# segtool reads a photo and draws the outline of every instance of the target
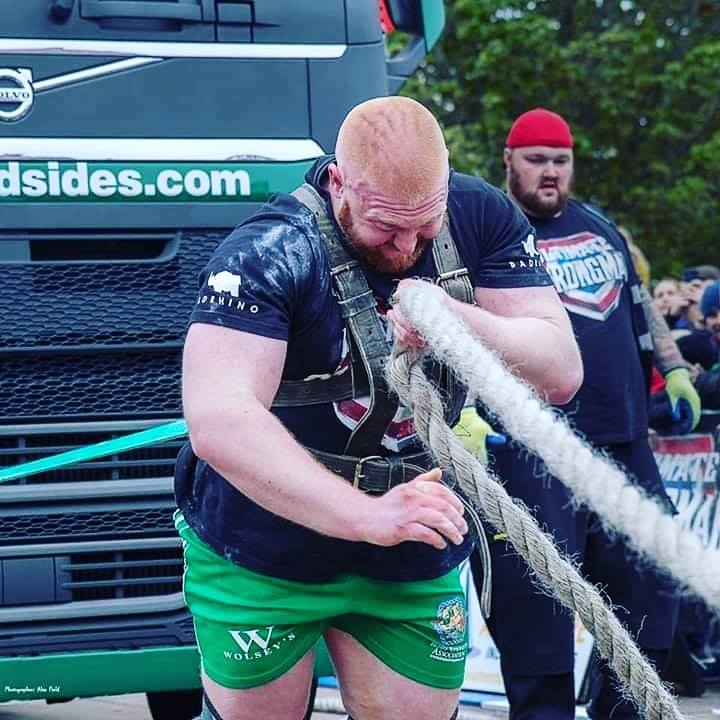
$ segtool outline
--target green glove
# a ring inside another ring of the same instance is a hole
[[[453,432],[461,441],[466,450],[476,455],[483,465],[488,465],[487,445],[503,445],[506,440],[505,436],[495,432],[491,425],[478,414],[474,407],[465,407],[461,412],[458,422],[453,428]]]
[[[676,368],[665,375],[666,391],[669,399],[674,421],[680,424],[680,434],[686,434],[692,431],[698,424],[701,416],[701,402],[698,394],[693,385],[687,370],[683,368]]]

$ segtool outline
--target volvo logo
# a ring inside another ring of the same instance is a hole
[[[28,69],[20,69],[0,68],[0,121],[12,122],[22,119],[31,109],[34,99],[34,93],[32,85],[32,72]]]

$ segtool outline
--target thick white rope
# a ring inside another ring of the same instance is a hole
[[[521,504],[511,498],[499,482],[490,476],[476,457],[467,451],[444,420],[443,404],[438,392],[424,375],[420,362],[413,362],[408,352],[393,356],[388,365],[389,382],[405,406],[412,410],[416,429],[420,438],[432,451],[440,465],[450,470],[464,493],[476,506],[484,517],[497,531],[505,533],[516,551],[529,565],[536,580],[565,606],[578,613],[583,623],[593,635],[599,652],[625,686],[627,695],[649,720],[668,720],[682,717],[672,697],[651,665],[642,654],[596,588],[584,580],[572,563],[561,557],[550,536],[542,532],[535,519]]]
[[[543,460],[549,472],[560,479],[573,493],[576,500],[594,510],[607,526],[624,535],[634,549],[670,574],[716,610],[720,610],[720,553],[705,547],[694,533],[682,529],[660,505],[628,480],[624,472],[574,434],[565,418],[546,407],[528,385],[511,374],[496,354],[487,349],[459,318],[434,298],[431,288],[419,283],[403,290],[400,300],[400,308],[409,321],[427,340],[430,351],[454,370],[468,387],[470,398],[478,397],[494,416],[498,417],[511,435]]]

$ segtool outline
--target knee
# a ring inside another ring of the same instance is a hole
[[[348,720],[375,720],[385,717],[387,713],[387,707],[381,700],[370,697],[347,697],[343,693],[343,704],[348,713]]]

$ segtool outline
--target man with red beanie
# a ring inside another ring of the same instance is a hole
[[[673,513],[648,443],[647,384],[652,358],[665,375],[673,409],[686,420],[685,433],[699,421],[700,403],[668,328],[657,312],[650,314],[651,303],[635,272],[626,243],[614,225],[596,209],[570,198],[573,176],[573,135],[567,122],[556,113],[538,107],[519,116],[509,131],[504,152],[508,191],[535,228],[537,241],[527,254],[543,262],[570,317],[584,362],[584,381],[576,397],[560,408],[581,435],[628,471],[628,476]],[[541,464],[511,444],[491,451],[492,464],[510,494],[521,499],[552,534],[563,551],[577,560],[587,578],[607,591],[619,617],[647,655],[662,671],[672,644],[678,602],[673,583],[633,557],[621,538],[608,536],[597,517],[584,507],[574,508],[569,491],[553,476],[544,477]],[[573,617],[532,585],[528,568],[501,537],[491,538],[493,594],[489,628],[500,652],[502,670],[513,720],[569,720],[575,717]],[[621,694],[609,668],[602,666],[593,685],[588,711],[591,718],[621,720],[640,717],[635,707]],[[471,560],[477,583],[483,570],[475,553]]]

